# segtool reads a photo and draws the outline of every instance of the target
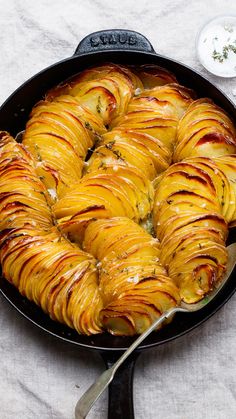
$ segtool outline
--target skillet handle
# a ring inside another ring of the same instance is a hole
[[[109,386],[108,416],[108,419],[134,419],[133,394],[133,376],[135,363],[140,352],[133,352],[124,362],[117,370],[113,379]],[[110,368],[120,357],[122,353],[118,352],[112,353],[102,352],[101,355],[105,363],[106,368]]]
[[[154,52],[153,47],[147,38],[141,34],[135,31],[119,29],[108,30],[98,31],[88,35],[81,41],[75,51],[74,55],[78,55],[85,54],[98,51],[111,50],[124,50],[128,51],[133,50],[137,51]]]

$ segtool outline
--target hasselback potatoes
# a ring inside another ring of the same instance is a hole
[[[142,332],[167,309],[180,303],[181,299],[190,304],[201,299],[218,284],[225,272],[228,257],[225,244],[229,227],[236,225],[236,129],[228,115],[208,98],[197,98],[195,92],[179,84],[175,76],[167,70],[154,65],[129,66],[108,63],[86,70],[47,92],[44,97],[32,110],[23,135],[22,144],[17,143],[7,132],[0,134],[0,211],[1,215],[0,258],[4,277],[18,289],[20,293],[41,307],[52,319],[63,323],[83,334],[93,334],[107,331],[115,335],[134,335]]]

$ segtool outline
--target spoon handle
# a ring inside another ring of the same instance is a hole
[[[108,386],[113,379],[115,373],[119,367],[125,360],[140,344],[149,334],[166,320],[170,317],[177,312],[186,312],[187,310],[180,307],[174,307],[163,313],[147,330],[142,333],[124,353],[115,363],[114,365],[102,373],[98,379],[92,384],[79,400],[76,405],[75,412],[75,419],[84,419],[87,415],[93,405],[103,392]]]
[[[229,258],[226,275],[220,286],[215,291],[211,293],[211,296],[201,302],[190,305],[182,303],[182,307],[173,307],[162,314],[147,330],[142,333],[114,364],[111,368],[107,369],[84,394],[76,404],[75,413],[75,419],[84,419],[87,415],[95,402],[107,387],[112,380],[116,371],[119,367],[126,359],[140,344],[148,335],[166,320],[177,312],[190,312],[198,311],[211,301],[219,292],[229,277],[233,270],[236,262],[236,242],[227,247]]]

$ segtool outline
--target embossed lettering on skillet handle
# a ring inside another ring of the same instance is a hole
[[[151,44],[147,38],[141,34],[137,32],[129,30],[117,29],[107,30],[95,32],[85,37],[79,44],[75,51],[74,55],[80,55],[84,54],[98,51],[111,50],[124,50],[128,51],[133,50],[139,51],[154,52],[154,50]]]

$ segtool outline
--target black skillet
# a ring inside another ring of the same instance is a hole
[[[80,43],[73,56],[49,67],[36,75],[26,82],[13,93],[0,108],[0,129],[9,131],[13,136],[23,130],[31,109],[36,102],[42,98],[47,90],[82,70],[104,62],[111,62],[123,64],[137,64],[153,63],[166,68],[174,73],[180,83],[195,90],[199,97],[209,97],[228,112],[234,120],[236,108],[233,103],[217,88],[198,73],[182,64],[165,57],[156,54],[150,42],[142,35],[136,32],[116,29],[97,32],[87,36]],[[170,324],[157,333],[152,333],[145,341],[117,372],[115,378],[109,388],[109,408],[108,419],[134,419],[132,387],[134,366],[137,356],[142,350],[151,348],[174,339],[188,332],[206,320],[218,310],[232,295],[236,289],[236,284],[234,280],[235,270],[226,285],[216,299],[199,312],[190,314],[178,314]],[[16,289],[1,277],[0,282],[0,290],[4,297],[22,314],[29,320],[40,328],[56,337],[85,349],[99,351],[107,366],[111,366],[121,353],[125,349],[135,340],[130,337],[116,337],[106,334],[97,335],[89,337],[78,335],[74,330],[53,321],[36,306],[21,296]],[[236,240],[236,233],[231,231],[229,243]]]

